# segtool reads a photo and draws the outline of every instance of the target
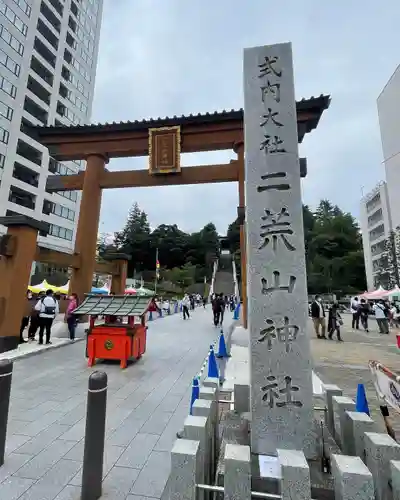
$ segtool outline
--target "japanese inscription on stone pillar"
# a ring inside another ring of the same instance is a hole
[[[298,145],[297,124],[291,43],[276,45],[246,49],[244,53],[244,98],[246,204],[249,324],[251,347],[251,407],[252,411],[251,440],[252,452],[260,454],[276,454],[276,448],[303,450],[308,458],[314,455],[312,380],[309,341],[306,332],[308,314]]]

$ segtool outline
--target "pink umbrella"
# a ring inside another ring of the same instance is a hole
[[[137,294],[137,290],[133,288],[128,288],[125,290],[125,294],[132,295],[133,295]]]

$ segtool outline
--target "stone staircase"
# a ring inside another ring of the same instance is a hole
[[[230,253],[228,254],[221,254],[219,260],[219,264],[218,269],[216,273],[214,287],[214,292],[218,294],[222,293],[224,295],[231,295],[235,293],[232,265],[232,258]]]

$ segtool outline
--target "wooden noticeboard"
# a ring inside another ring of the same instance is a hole
[[[180,126],[175,126],[171,127],[166,127],[149,129],[149,174],[164,174],[177,173],[181,171],[180,162]]]

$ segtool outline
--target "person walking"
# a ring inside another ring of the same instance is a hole
[[[190,318],[189,312],[189,308],[191,304],[189,297],[187,294],[185,294],[182,300],[182,307],[183,319],[185,320]]]
[[[43,344],[44,331],[46,331],[46,344],[51,344],[50,338],[51,334],[51,328],[54,320],[57,314],[59,314],[59,306],[58,302],[54,297],[53,290],[47,290],[45,297],[39,300],[35,307],[39,314],[39,344]]]
[[[368,325],[368,317],[370,312],[370,308],[368,304],[365,299],[361,299],[359,307],[359,312],[361,324],[366,332],[368,333],[369,332]]]
[[[213,322],[215,327],[217,327],[219,323],[220,317],[220,305],[219,296],[217,295],[216,294],[212,300]]]
[[[314,326],[315,331],[317,338],[321,338],[326,339],[326,329],[325,310],[320,296],[316,295],[314,300],[311,305],[311,315]],[[321,336],[319,332],[321,327]]]
[[[74,314],[74,312],[77,308],[79,304],[79,300],[76,293],[72,293],[69,298],[69,302],[66,313],[66,320],[68,328],[70,338],[71,342],[75,340],[75,335],[77,324],[77,318]]]
[[[373,309],[380,333],[383,334],[389,334],[389,327],[388,314],[389,312],[383,300],[379,300],[374,306]]]
[[[336,331],[337,340],[340,342],[343,342],[343,339],[341,337],[340,327],[343,323],[341,316],[339,312],[339,304],[335,301],[329,309],[328,322],[328,337],[331,341],[333,339],[333,335]]]
[[[359,301],[358,297],[354,297],[351,302],[350,308],[352,315],[352,329],[359,329],[360,315],[359,305]]]

